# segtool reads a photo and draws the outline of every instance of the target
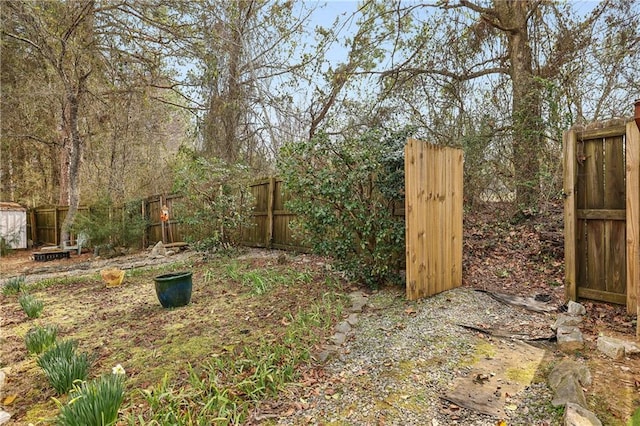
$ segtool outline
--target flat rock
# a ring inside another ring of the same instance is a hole
[[[618,338],[607,336],[600,336],[598,339],[598,349],[600,349],[600,341],[603,340],[603,345],[608,345],[616,347],[616,356],[620,346],[624,349],[624,356],[631,356],[640,353],[640,348],[635,342]],[[612,358],[619,359],[612,356],[603,351],[606,354],[612,357]]]
[[[313,357],[319,362],[324,363],[328,361],[328,360],[335,356],[338,350],[338,347],[333,345],[326,345],[323,349],[323,350],[318,353]]]
[[[343,344],[346,340],[346,334],[338,332],[331,336],[330,340],[334,343],[334,344],[339,346]]]
[[[346,320],[351,326],[355,326],[358,323],[359,319],[358,314],[356,313],[351,313]]]
[[[560,327],[567,326],[578,326],[582,321],[582,316],[564,314],[560,314],[557,318],[555,323],[550,328],[555,331]]]
[[[560,406],[570,403],[577,404],[582,407],[586,407],[586,402],[584,392],[581,386],[587,386],[591,384],[591,375],[589,370],[586,366],[569,359],[566,359],[557,364],[549,375],[548,380],[549,385],[554,392],[554,397],[551,405]]]
[[[9,421],[12,415],[6,411],[0,410],[0,425],[1,425]]]
[[[599,336],[597,340],[597,349],[604,354],[609,357],[613,359],[618,360],[622,359],[625,355],[625,347],[623,341],[611,337],[603,336]]]
[[[601,422],[594,413],[576,404],[572,403],[567,403],[565,408],[564,425],[567,426],[602,426]]]
[[[340,333],[345,334],[349,333],[351,330],[351,326],[349,322],[345,320],[345,321],[340,322],[336,327],[336,331]]]
[[[557,364],[549,375],[548,382],[551,388],[555,390],[559,385],[564,376],[571,375],[576,378],[582,386],[590,386],[592,382],[592,379],[590,371],[587,366],[579,363],[570,359],[566,359]]]
[[[583,337],[581,332],[578,327],[572,326],[563,326],[556,329],[557,345],[560,350],[564,352],[571,352],[582,349],[584,346],[584,342]]]
[[[553,406],[557,407],[562,406],[568,403],[573,403],[583,407],[586,406],[586,401],[584,393],[576,377],[568,375],[563,377],[555,391],[554,397],[551,402]]]
[[[367,301],[366,295],[365,295],[361,292],[353,292],[349,294],[350,300],[351,298],[352,305],[350,309],[351,312],[361,312],[365,305],[366,305]]]

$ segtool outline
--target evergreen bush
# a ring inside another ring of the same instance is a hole
[[[393,215],[394,205],[402,205],[404,198],[404,145],[411,129],[394,132],[387,132],[374,129],[356,137],[336,138],[322,133],[307,141],[286,144],[281,151],[279,170],[288,191],[292,192],[292,199],[286,206],[298,215],[298,223],[303,232],[305,241],[310,244],[316,253],[333,257],[338,266],[352,278],[363,282],[372,287],[397,279],[397,269],[405,253],[404,238],[404,220]]]

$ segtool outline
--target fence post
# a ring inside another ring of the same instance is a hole
[[[267,214],[267,220],[266,239],[265,244],[266,248],[271,248],[273,239],[274,223],[274,200],[275,178],[270,176],[269,181],[268,191]]]
[[[563,136],[564,182],[563,194],[564,198],[564,234],[565,276],[565,299],[575,301],[577,298],[576,269],[576,207],[575,186],[576,172],[575,168],[576,158],[575,150],[577,139],[575,130],[570,130],[565,132]]]
[[[161,231],[162,243],[165,244],[166,242],[166,230],[165,221],[161,220],[160,221],[161,227]],[[160,195],[160,199],[159,204],[161,210],[163,208],[161,207],[165,205],[164,195]]]
[[[54,245],[59,245],[59,241],[58,232],[59,228],[58,217],[58,206],[55,206],[54,209]]]
[[[147,224],[144,229],[144,230],[142,234],[142,249],[144,250],[146,247],[148,228],[148,224]],[[141,215],[144,222],[142,222],[146,224],[146,217],[145,210],[146,212],[145,205],[146,199],[141,200]]]
[[[640,314],[640,305],[638,301],[638,295],[640,283],[640,273],[638,269],[640,265],[640,229],[638,224],[640,220],[640,133],[634,121],[629,121],[626,126],[626,141],[625,145],[626,155],[626,237],[626,272],[627,310],[629,314]],[[640,324],[637,324],[637,335],[640,336]]]

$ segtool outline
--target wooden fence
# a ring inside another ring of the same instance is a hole
[[[640,275],[640,134],[634,122],[615,120],[604,124],[601,128],[568,130],[564,136],[565,249],[565,290],[567,299],[585,298],[622,304],[626,305],[629,313],[637,313]]]
[[[277,177],[272,177],[250,184],[250,191],[255,201],[251,225],[241,230],[241,240],[244,245],[255,247],[273,248],[287,250],[307,251],[309,249],[297,235],[292,230],[292,221],[295,220],[296,215],[285,208],[286,202],[290,199],[290,195],[284,191],[283,181]]]
[[[406,229],[406,293],[409,300],[430,296],[440,292],[460,286],[462,282],[463,196],[463,153],[461,149],[442,147],[410,139],[405,148],[405,197]]]
[[[34,245],[59,245],[62,226],[68,212],[68,206],[51,206],[49,207],[42,207],[29,210],[27,217],[27,234]],[[88,212],[88,207],[82,206],[77,210],[80,212]]]
[[[274,176],[252,183],[249,188],[254,200],[254,208],[251,214],[250,225],[240,228],[241,244],[251,247],[261,247],[305,252],[310,249],[295,232],[292,225],[297,216],[286,209],[286,203],[291,197],[284,189],[283,180]],[[175,207],[182,197],[176,194],[151,196],[141,201],[139,213],[147,223],[146,230],[140,243],[141,247],[146,247],[160,241],[166,243],[176,243],[184,241],[185,233]],[[69,208],[65,206],[30,209],[28,217],[28,234],[37,245],[59,245],[61,225]],[[115,208],[110,220],[126,220],[121,209]],[[394,216],[404,217],[404,204],[394,206]],[[161,220],[162,207],[166,206],[169,212],[169,220],[165,222]],[[82,207],[81,211],[90,211],[89,207]]]
[[[146,231],[143,237],[142,244],[143,248],[161,241],[164,243],[175,243],[184,241],[184,234],[181,226],[179,217],[174,217],[174,204],[183,197],[179,195],[172,194],[170,195],[155,195],[144,199],[141,203],[141,214],[147,223]],[[170,213],[168,221],[161,221],[162,210],[165,205]]]

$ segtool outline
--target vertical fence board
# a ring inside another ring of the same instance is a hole
[[[569,300],[576,300],[577,296],[576,283],[576,247],[578,239],[577,229],[575,197],[576,174],[575,161],[576,155],[575,151],[576,145],[576,133],[573,129],[563,133],[563,162],[564,166],[563,173],[564,215],[564,231],[565,281],[565,298]]]
[[[640,306],[637,302],[637,296],[640,289],[640,273],[638,269],[640,265],[640,133],[633,120],[626,124],[626,141],[625,145],[626,167],[626,257],[626,270],[627,312],[640,314]],[[637,326],[637,333],[640,337],[640,320]]]
[[[429,296],[461,285],[462,269],[462,150],[435,146],[409,138],[405,148],[405,209],[407,298],[411,300]]]

